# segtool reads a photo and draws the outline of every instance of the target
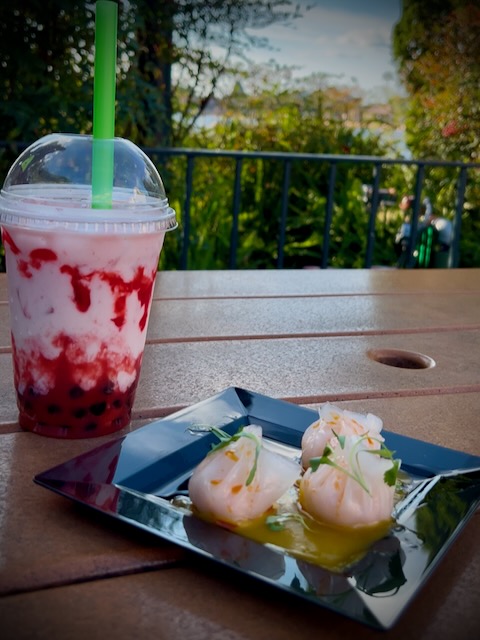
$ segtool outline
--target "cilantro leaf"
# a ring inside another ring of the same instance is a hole
[[[384,473],[384,479],[385,483],[389,486],[395,486],[397,478],[398,472],[400,468],[401,460],[397,459],[393,461],[393,466]]]
[[[352,447],[350,455],[350,464],[351,472],[348,468],[339,465],[333,460],[330,457],[334,450],[327,444],[324,449],[322,456],[310,459],[309,465],[313,472],[317,471],[322,464],[326,464],[344,473],[355,481],[370,495],[370,491],[367,485],[358,462],[358,457],[360,453],[367,453],[375,455],[381,458],[388,459],[393,461],[393,466],[384,473],[384,482],[389,486],[395,486],[397,476],[401,461],[393,459],[394,452],[390,450],[377,438],[372,437],[369,433],[359,438],[357,442]],[[361,443],[368,439],[376,441],[380,444],[380,448],[376,449],[364,449],[360,448]],[[342,450],[345,448],[346,436],[340,436],[332,430]],[[355,459],[356,465],[352,464]]]

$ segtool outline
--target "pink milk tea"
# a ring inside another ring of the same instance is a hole
[[[21,428],[44,435],[65,438],[80,438],[104,435],[119,430],[129,423],[139,377],[158,262],[166,231],[175,227],[175,213],[168,205],[160,177],[149,159],[137,147],[126,141],[115,138],[115,170],[111,209],[91,208],[91,138],[87,136],[68,136],[54,135],[42,139],[23,153],[9,172],[0,199],[0,219],[5,250],[10,310],[14,378]]]

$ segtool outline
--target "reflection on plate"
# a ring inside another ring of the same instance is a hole
[[[264,545],[197,518],[186,510],[174,505],[166,498],[184,489],[192,470],[206,455],[216,438],[210,433],[193,428],[197,425],[215,425],[232,434],[241,426],[256,424],[262,426],[264,437],[284,447],[299,448],[303,431],[318,417],[315,411],[239,388],[230,388],[209,399],[162,419],[36,476],[35,482],[62,495],[157,535],[200,554],[354,619],[378,628],[390,628],[423,584],[480,503],[480,458],[384,431],[386,446],[402,459],[402,467],[413,479],[413,487],[396,508],[396,525],[389,535],[373,545],[365,557],[342,573],[334,573],[286,554],[282,549]]]

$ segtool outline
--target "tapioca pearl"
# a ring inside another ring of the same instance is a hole
[[[84,429],[89,432],[92,431],[96,430],[98,425],[97,424],[96,422],[89,422],[89,423],[85,425]]]
[[[48,404],[47,410],[49,414],[57,414],[62,412],[62,408],[59,405],[55,404],[50,404],[49,406]]]
[[[123,403],[122,402],[120,399],[117,399],[112,402],[112,406],[117,409],[121,408]]]
[[[96,416],[100,416],[101,415],[105,412],[106,408],[106,402],[100,402],[92,405],[89,408],[90,413]]]
[[[79,408],[72,411],[72,414],[75,418],[80,419],[86,416],[87,414],[87,409],[83,408]]]
[[[102,390],[105,395],[109,395],[113,393],[114,391],[114,384],[112,381],[108,381],[104,386]]]
[[[77,385],[70,389],[69,394],[70,397],[76,399],[74,398],[79,398],[83,396],[85,392],[82,388]]]

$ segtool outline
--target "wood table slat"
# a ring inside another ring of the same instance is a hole
[[[266,337],[281,336],[346,335],[454,330],[465,328],[480,328],[480,292],[466,294],[427,294],[383,295],[321,297],[204,299],[157,300],[153,302],[147,337],[147,342],[175,342],[224,338]],[[0,352],[10,352],[10,321],[7,305],[0,305]]]
[[[195,271],[162,272],[158,274],[154,295],[155,299],[178,298],[193,298],[269,296],[276,296],[361,295],[368,294],[379,295],[429,292],[433,291],[454,293],[461,292],[480,292],[480,269],[432,270],[360,269],[304,269],[302,270],[283,270]]]
[[[166,271],[158,273],[154,294],[155,299],[178,298],[192,298],[268,296],[351,295],[372,294],[376,295],[427,292],[434,290],[453,293],[462,292],[480,292],[480,269],[432,270],[417,270],[413,271],[390,269],[331,269],[327,270],[305,269],[303,270],[274,270],[256,271],[250,270],[228,271]],[[0,274],[0,303],[8,301],[6,275]]]
[[[154,301],[147,338],[149,342],[249,337],[347,335],[425,331],[455,330],[465,328],[480,328],[480,293],[450,295],[446,294],[417,294],[374,296],[357,296],[278,298],[171,300]],[[452,314],[452,304],[456,310]]]
[[[376,631],[195,557],[165,541],[69,501],[33,483],[34,475],[136,429],[146,422],[207,398],[232,385],[314,407],[329,399],[344,407],[380,415],[387,430],[480,456],[480,433],[477,427],[480,403],[480,270],[309,270],[296,271],[238,272],[166,272],[158,274],[144,361],[134,408],[134,423],[120,432],[103,438],[72,441],[45,438],[19,430],[13,385],[5,276],[0,273],[0,597],[0,635],[5,638],[64,640],[144,637],[228,640],[286,639],[321,635],[327,640],[372,639]],[[476,542],[480,534],[480,514],[475,514],[396,627],[381,635],[389,640],[445,640],[475,637],[479,627],[480,553]],[[425,369],[408,369],[380,364],[367,355],[373,351],[386,353],[401,349],[432,358],[436,365]]]

